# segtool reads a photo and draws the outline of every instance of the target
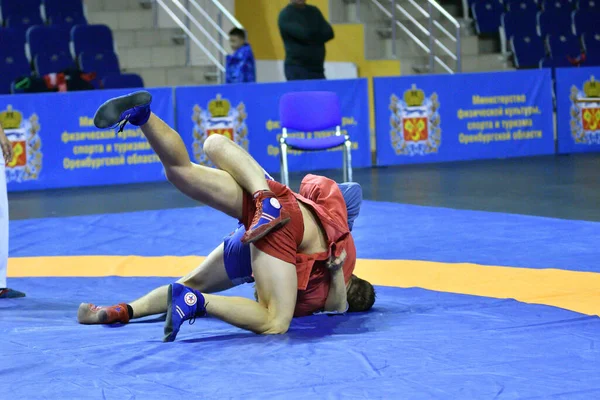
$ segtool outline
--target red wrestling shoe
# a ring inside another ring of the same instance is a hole
[[[242,243],[252,243],[262,238],[270,232],[287,224],[291,220],[290,215],[281,205],[273,192],[265,190],[255,192],[253,196],[255,201],[256,211],[252,222],[249,228],[242,238]]]
[[[78,322],[81,324],[113,324],[117,323],[126,324],[129,322],[129,315],[127,305],[123,303],[108,307],[102,307],[87,303],[83,303],[79,306],[78,313]]]

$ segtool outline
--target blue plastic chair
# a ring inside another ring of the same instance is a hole
[[[142,77],[137,74],[128,73],[126,74],[119,74],[114,74],[106,75],[102,80],[103,85],[104,89],[123,89],[127,88],[131,89],[138,88],[144,88],[144,83]]]
[[[344,146],[343,164],[344,182],[352,182],[351,150],[352,144],[348,135],[342,135],[341,129],[342,117],[338,95],[333,92],[296,92],[283,95],[280,100],[279,109],[282,134],[280,141],[280,152],[281,174],[282,183],[289,186],[289,174],[287,158],[288,149],[306,151],[323,151]],[[319,131],[335,127],[336,134],[327,138],[305,139],[289,137],[288,130],[311,132]]]

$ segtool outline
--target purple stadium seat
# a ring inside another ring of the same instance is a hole
[[[545,11],[538,14],[538,22],[539,32],[542,37],[549,35],[566,35],[574,33],[573,32],[572,24],[573,26],[571,11],[551,10],[553,11]]]
[[[473,3],[471,8],[473,16],[474,17],[478,34],[492,34],[497,33],[500,26],[502,13],[504,12],[504,7],[497,1],[482,1]]]
[[[511,48],[514,56],[516,68],[533,68],[538,67],[540,62],[546,55],[544,41],[539,37],[535,35],[530,36],[515,36],[510,40]]]
[[[75,25],[71,31],[71,40],[73,44],[75,55],[77,58],[81,53],[88,52],[95,53],[114,52],[114,43],[112,33],[109,27],[105,25]]]
[[[134,74],[114,74],[106,75],[102,80],[103,87],[106,89],[111,89],[128,88],[132,89],[137,88],[143,88],[144,84],[143,80],[140,75]]]
[[[289,172],[287,166],[287,150],[292,149],[306,151],[323,151],[344,145],[344,181],[352,181],[351,154],[350,155],[351,144],[349,136],[341,134],[342,116],[338,96],[333,92],[297,92],[284,94],[280,100],[279,106],[280,120],[283,132],[280,142],[280,154],[282,182],[289,186]],[[290,138],[287,134],[288,130],[310,132],[319,131],[332,128],[336,128],[336,135],[321,139],[320,138],[310,139]],[[311,118],[305,118],[308,114]]]
[[[22,76],[27,76],[31,75],[31,71],[28,60],[25,56],[24,51],[16,52],[11,52],[4,48],[0,48],[0,94],[9,94],[12,82],[16,79]]]

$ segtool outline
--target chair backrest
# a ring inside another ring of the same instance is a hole
[[[502,24],[504,28],[507,39],[509,39],[515,35],[522,36],[533,35],[537,35],[537,11],[531,12],[516,12],[510,11],[502,15]]]
[[[577,6],[578,9],[583,11],[588,10],[592,10],[599,11],[600,9],[600,0],[579,0]]]
[[[43,7],[47,16],[58,14],[69,14],[78,13],[83,15],[84,11],[83,6],[83,0],[43,0]]]
[[[143,80],[139,75],[135,74],[114,74],[105,76],[102,81],[104,89],[126,89],[143,88],[144,84]]]
[[[514,55],[517,68],[537,67],[546,54],[544,42],[541,38],[536,35],[532,36],[523,36],[525,37],[514,36],[510,41]]]
[[[5,20],[10,17],[14,16],[23,17],[28,16],[32,18],[40,17],[40,8],[41,0],[0,0],[0,10],[1,10],[3,19]]]
[[[31,59],[35,59],[35,56],[39,54],[69,54],[69,31],[60,27],[40,26],[31,27],[27,32],[27,42]]]
[[[516,0],[511,1],[507,1],[505,2],[507,10],[511,12],[531,13],[536,14],[539,9],[538,4],[533,0]]]
[[[22,76],[27,76],[31,75],[29,64],[23,52],[15,53],[10,53],[0,48],[0,94],[9,94],[11,85],[14,80]]]
[[[548,47],[550,51],[551,57],[556,60],[563,60],[569,57],[573,58],[578,57],[581,53],[581,43],[579,38],[575,36],[569,35],[549,35],[547,39],[548,43]]]
[[[20,52],[25,55],[25,33],[22,31],[9,28],[0,28],[0,48],[6,51],[15,52]]]
[[[308,91],[306,92],[297,92],[284,94],[281,98],[279,104],[280,121],[282,128],[301,131],[310,132],[333,128],[337,126],[341,126],[342,118],[338,95],[334,92]]]
[[[74,51],[76,57],[83,52],[114,52],[114,43],[112,33],[109,27],[105,25],[75,25],[71,31],[71,39],[73,43]]]
[[[575,12],[573,16],[573,23],[576,35],[581,35],[590,32],[594,32],[598,31],[597,25],[600,20],[600,6],[598,9],[580,10]],[[600,5],[600,0],[599,1],[599,7]]]
[[[598,27],[596,31],[587,33],[582,36],[582,40],[586,53],[591,53],[600,54],[600,27]]]
[[[36,26],[42,26],[43,22],[40,15],[36,15],[26,16],[12,15],[5,19],[6,23],[6,27],[25,32],[31,27]]]
[[[43,76],[52,73],[57,73],[72,67],[75,65],[69,53],[55,53],[53,54],[39,54],[35,56],[34,61],[34,65],[37,76]]]
[[[538,23],[541,36],[545,36],[551,34],[567,34],[572,33],[572,26],[573,24],[571,15],[571,11],[564,11],[553,9],[550,11],[544,11],[538,14]]]
[[[500,2],[495,1],[491,2],[477,2],[472,5],[472,12],[475,19],[477,31],[481,34],[488,33],[496,33],[500,26],[502,13],[504,12],[504,8]]]
[[[574,7],[573,3],[569,0],[545,0],[543,3],[543,9],[547,11],[555,10],[567,13],[572,11]]]
[[[91,52],[85,52],[80,54],[79,58],[79,64],[82,70],[87,73],[92,72],[96,72],[98,77],[103,77],[110,74],[119,74],[120,70],[119,61],[117,55],[113,52],[103,52],[99,53]]]

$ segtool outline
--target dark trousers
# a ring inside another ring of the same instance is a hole
[[[296,65],[291,65],[285,64],[285,76],[288,81],[301,80],[307,80],[326,79],[323,70],[319,71],[310,70],[302,66]]]

